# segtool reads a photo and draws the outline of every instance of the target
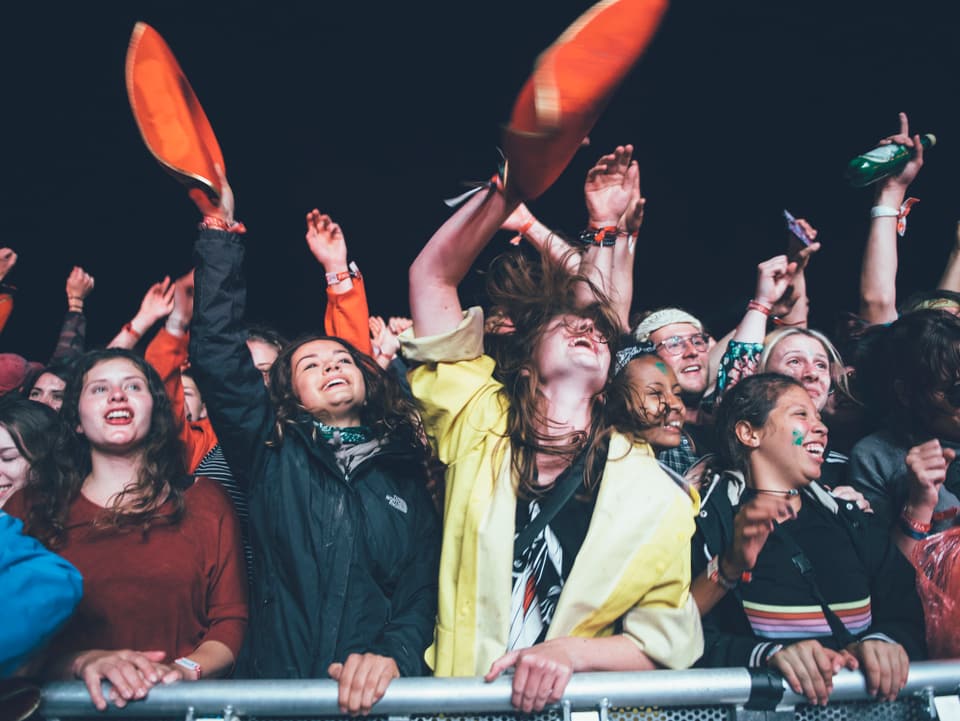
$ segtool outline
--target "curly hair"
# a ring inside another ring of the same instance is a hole
[[[660,357],[655,352],[644,350],[633,356],[616,374],[608,386],[605,413],[607,423],[636,443],[644,442],[642,432],[663,424],[672,410],[661,395],[658,400],[658,409],[652,414],[643,401],[642,395],[638,394],[630,370],[633,362],[642,359],[654,359],[660,363]]]
[[[944,414],[942,399],[960,383],[960,319],[950,313],[940,310],[917,310],[903,316],[886,329],[868,364],[872,367],[869,377],[876,384],[871,397],[878,399],[891,427],[907,439],[919,439],[930,427],[931,421]]]
[[[122,348],[89,351],[77,358],[66,386],[60,416],[62,421],[51,452],[38,465],[37,483],[27,489],[27,531],[51,548],[57,548],[65,542],[67,516],[92,468],[91,449],[85,436],[75,430],[80,427],[79,405],[85,377],[97,364],[116,359],[127,360],[144,374],[153,403],[148,434],[139,448],[139,464],[136,480],[115,496],[111,505],[95,524],[98,529],[108,531],[140,526],[145,532],[155,522],[179,523],[184,511],[183,482],[186,476],[185,455],[162,381],[156,372],[142,357]]]
[[[295,339],[282,350],[270,370],[269,392],[276,418],[273,436],[268,444],[277,445],[283,443],[286,427],[302,421],[307,414],[293,388],[292,359],[294,353],[303,345],[315,341],[332,341],[341,345],[350,355],[363,377],[366,393],[365,402],[360,409],[360,420],[363,425],[369,427],[375,438],[397,440],[426,455],[427,447],[422,425],[416,404],[404,391],[397,379],[382,369],[373,358],[364,354],[347,341],[337,337],[320,334],[307,334]]]
[[[501,322],[506,319],[512,328],[495,336],[496,343],[486,343],[486,349],[496,362],[496,376],[503,384],[502,394],[508,405],[507,434],[511,450],[511,461],[521,497],[536,496],[544,491],[536,482],[536,458],[538,454],[567,457],[571,460],[587,448],[585,483],[588,490],[596,485],[602,468],[595,461],[598,452],[604,452],[609,432],[603,409],[606,397],[605,392],[598,393],[591,401],[591,426],[588,430],[556,434],[549,431],[554,422],[542,414],[541,383],[532,353],[539,345],[552,321],[561,316],[570,315],[592,321],[595,331],[608,341],[612,359],[621,333],[616,313],[606,295],[585,276],[571,273],[565,268],[565,259],[555,260],[545,256],[536,262],[517,252],[501,254],[492,263],[487,278],[487,294]],[[595,300],[586,305],[577,294],[584,285]],[[612,361],[607,380],[613,377]]]

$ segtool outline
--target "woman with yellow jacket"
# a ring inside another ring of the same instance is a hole
[[[702,654],[700,619],[689,595],[690,567],[689,545],[698,501],[695,493],[681,487],[660,469],[649,446],[637,434],[614,431],[604,419],[604,399],[611,374],[611,347],[620,333],[617,315],[593,282],[546,259],[534,264],[517,255],[498,261],[489,275],[488,291],[502,332],[489,337],[489,355],[484,355],[484,320],[480,308],[461,309],[456,288],[484,246],[517,205],[495,187],[472,198],[437,231],[410,269],[412,329],[401,336],[406,359],[421,364],[410,373],[411,388],[420,402],[425,426],[440,460],[447,465],[437,627],[434,643],[426,658],[437,676],[486,675],[488,680],[515,666],[513,704],[526,712],[559,700],[573,672],[688,667]],[[598,245],[586,253],[614,252],[616,248]]]

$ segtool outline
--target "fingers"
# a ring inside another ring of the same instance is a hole
[[[385,693],[391,681],[397,677],[389,668],[384,668],[376,682],[370,705],[371,706],[379,701]]]
[[[372,689],[370,689],[371,693],[367,694],[367,682],[372,670],[371,663],[367,661],[365,657],[361,656],[361,661],[357,664],[351,679],[350,687],[347,698],[346,711],[351,714],[356,714],[360,712],[366,713],[372,703]]]
[[[535,684],[539,682],[539,677],[534,681],[533,688],[527,688],[533,670],[534,657],[530,656],[522,656],[515,665],[515,670],[512,687],[512,696],[511,701],[514,707],[520,709],[526,708],[527,713],[532,708],[533,698],[536,692]]]
[[[331,664],[327,672],[339,683],[338,700],[341,712],[353,715],[369,713],[373,705],[382,698],[391,680],[399,676],[399,671],[394,660],[389,657],[369,653],[367,654],[350,654],[344,664]]]
[[[484,677],[485,682],[490,682],[494,680],[507,669],[515,665],[519,656],[519,651],[510,651],[492,664],[490,669]]]
[[[768,663],[781,672],[794,692],[805,696],[811,705],[825,705],[832,690],[832,679],[834,672],[834,658],[824,650],[820,643],[815,641],[803,641],[786,648],[773,655]]]
[[[358,654],[350,654],[343,665],[342,671],[338,680],[338,702],[341,713],[346,713],[350,699],[354,676],[359,666],[361,656]]]
[[[907,115],[903,112],[899,112],[898,116],[900,128],[900,135],[909,135],[909,124]]]
[[[147,688],[142,677],[136,667],[128,660],[118,659],[115,661],[106,663],[102,668],[100,675],[106,678],[113,686],[111,693],[111,699],[118,708],[122,708],[130,700],[142,698],[146,695]]]
[[[102,692],[101,681],[100,675],[91,667],[85,669],[82,675],[82,679],[86,686],[95,707],[100,711],[106,710],[107,704]]]

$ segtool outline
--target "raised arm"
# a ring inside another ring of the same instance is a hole
[[[449,218],[434,234],[412,264],[409,273],[410,303],[414,334],[419,337],[438,335],[456,328],[462,320],[462,309],[457,292],[457,287],[483,249],[516,206],[517,200],[508,200],[500,190],[492,189],[474,195]]]
[[[119,348],[130,349],[134,348],[144,334],[148,332],[159,320],[168,316],[174,308],[174,287],[168,275],[163,280],[153,284],[146,293],[137,314],[126,324],[108,345],[109,348]]]
[[[588,213],[588,230],[603,238],[612,238],[612,242],[601,240],[597,243],[586,245],[579,269],[580,273],[588,278],[608,295],[618,313],[622,330],[629,332],[629,313],[632,300],[633,253],[628,239],[623,239],[627,234],[626,224],[628,220],[638,229],[642,218],[643,199],[640,194],[638,163],[632,159],[633,145],[617,146],[612,153],[602,156],[588,172],[584,186],[585,203]],[[592,299],[584,295],[582,299],[588,302]],[[582,291],[589,294],[588,289],[583,286]]]
[[[765,338],[768,318],[777,306],[789,309],[796,299],[789,291],[797,266],[796,261],[790,261],[786,255],[779,255],[757,265],[757,281],[753,299],[748,304],[746,312],[726,346],[716,370],[716,390],[718,398],[743,376],[755,373]]]
[[[184,444],[187,469],[192,472],[217,442],[216,436],[209,424],[192,422],[187,413],[181,370],[188,362],[189,330],[193,317],[194,295],[194,271],[192,270],[174,282],[174,309],[167,317],[163,328],[159,330],[145,350],[144,356],[161,378],[170,401],[172,414],[178,425],[180,437]]]
[[[0,331],[1,333],[13,309],[13,288],[4,286],[2,282],[17,261],[17,255],[11,248],[0,248]]]
[[[956,229],[954,246],[951,250],[942,276],[938,285],[938,289],[956,292],[960,292],[960,222],[957,223]]]
[[[373,352],[368,329],[369,310],[362,278],[355,264],[349,265],[345,238],[340,226],[327,215],[314,209],[306,215],[307,230],[306,239],[310,251],[325,270],[327,283],[327,305],[325,315],[325,332],[329,335],[345,339],[368,356]]]
[[[906,113],[899,113],[900,132],[880,141],[880,145],[895,143],[913,148],[914,156],[899,174],[887,178],[878,188],[871,214],[870,228],[862,265],[860,287],[860,315],[869,324],[880,324],[892,322],[897,319],[896,298],[896,280],[898,265],[897,234],[898,214],[905,197],[908,187],[916,177],[923,163],[923,150],[919,135],[910,136]]]
[[[772,314],[777,325],[792,327],[807,327],[809,310],[809,298],[806,291],[805,270],[811,258],[820,248],[820,243],[814,241],[819,232],[804,219],[800,218],[796,221],[804,231],[810,240],[809,244],[804,244],[791,233],[787,253],[789,261],[796,263],[796,270],[793,275],[789,289],[774,307]]]
[[[274,415],[261,374],[255,366],[247,347],[244,321],[246,302],[246,286],[243,271],[244,246],[241,233],[246,229],[234,219],[233,196],[226,178],[221,175],[222,197],[220,206],[212,206],[201,191],[191,191],[191,197],[204,215],[203,228],[195,245],[195,281],[194,314],[189,348],[193,374],[203,397],[210,418],[230,467],[239,472],[238,477],[247,477],[242,471],[251,468],[260,453],[273,425]]]
[[[74,266],[66,281],[67,312],[64,319],[55,349],[48,364],[61,360],[69,360],[83,353],[85,349],[86,329],[86,318],[84,314],[84,307],[85,301],[94,288],[95,283],[94,278],[81,267]]]
[[[575,273],[579,270],[580,262],[580,256],[570,252],[572,246],[536,218],[524,203],[520,203],[501,225],[502,229],[518,233],[510,242],[517,245],[522,237],[526,239],[542,254],[549,257],[557,262],[564,263],[568,270]]]

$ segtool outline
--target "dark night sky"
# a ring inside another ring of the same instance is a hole
[[[0,346],[42,360],[51,352],[65,305],[63,284],[72,264],[84,265],[98,282],[87,304],[90,343],[104,343],[133,314],[150,282],[187,271],[197,214],[180,187],[156,165],[142,144],[127,103],[122,71],[128,38],[137,19],[153,24],[172,46],[218,134],[237,199],[237,216],[247,224],[251,316],[293,333],[322,323],[323,275],[303,243],[303,214],[316,205],[342,223],[353,256],[367,277],[372,312],[386,315],[406,312],[406,268],[447,211],[440,199],[459,193],[459,181],[488,177],[495,166],[499,129],[537,54],[591,3],[571,0],[338,4],[323,2],[49,2],[1,12],[0,57],[4,71],[0,243],[15,248],[21,259],[9,279],[21,288],[14,313]],[[935,283],[953,239],[957,214],[953,168],[960,167],[956,137],[960,28],[947,3],[750,2],[677,2],[645,57],[629,76],[566,174],[532,209],[551,226],[573,233],[583,225],[582,177],[595,158],[619,143],[635,143],[648,207],[638,263],[636,307],[683,303],[722,330],[752,294],[756,263],[783,250],[782,208],[811,219],[820,229],[824,248],[807,271],[815,324],[829,328],[835,310],[854,307],[871,192],[851,190],[840,179],[845,162],[897,128],[896,111],[907,110],[916,130],[936,133],[940,140],[911,193],[921,198],[901,247],[901,293]],[[472,278],[465,300],[470,301],[479,284]]]

